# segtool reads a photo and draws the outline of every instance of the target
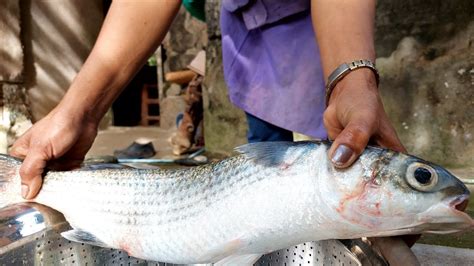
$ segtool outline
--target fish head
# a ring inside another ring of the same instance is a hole
[[[425,232],[436,233],[451,233],[474,228],[474,220],[462,210],[466,208],[470,193],[464,183],[442,167],[413,156],[380,149],[372,148],[363,154],[355,166],[358,176],[345,174],[342,178],[349,176],[354,176],[352,183],[349,190],[345,188],[343,193],[339,193],[339,201],[336,209],[345,220],[360,229],[360,236],[384,236],[421,233]],[[346,184],[351,182],[345,180]]]
[[[393,169],[388,170],[396,172],[389,181],[388,187],[397,193],[394,198],[394,203],[403,208],[406,212],[404,216],[410,222],[404,227],[418,233],[426,232],[435,233],[449,233],[474,228],[474,222],[469,215],[463,212],[467,206],[470,195],[470,191],[462,181],[442,167],[413,156],[398,154],[396,165],[399,165],[398,171]],[[395,212],[400,216],[400,211]]]

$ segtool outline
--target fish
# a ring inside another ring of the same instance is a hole
[[[462,182],[442,167],[410,155],[376,147],[368,147],[351,167],[344,169],[335,168],[328,157],[331,141],[301,141],[297,142],[265,142],[246,144],[237,148],[237,155],[201,166],[181,169],[135,169],[112,165],[91,165],[69,171],[49,171],[45,174],[42,189],[33,201],[53,208],[64,214],[72,229],[61,234],[68,240],[104,247],[124,250],[131,256],[143,259],[178,264],[216,263],[216,265],[251,265],[262,255],[284,248],[306,242],[329,239],[347,239],[427,233],[448,233],[474,229],[474,220],[460,209],[467,204],[470,192]],[[19,169],[21,161],[7,155],[0,155],[0,207],[21,201]]]

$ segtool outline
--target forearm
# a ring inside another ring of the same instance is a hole
[[[334,140],[329,152],[332,161],[337,168],[344,168],[350,166],[365,148],[370,139],[377,145],[399,151],[405,151],[386,115],[378,93],[375,75],[369,68],[360,68],[350,73],[337,83],[331,95],[330,102],[324,114],[324,122],[330,138]],[[374,34],[375,0],[312,0],[311,7],[313,24],[320,50],[325,80],[341,63],[348,63],[358,59],[368,59],[375,63]],[[389,243],[396,245],[397,249],[408,252],[407,261],[416,263],[416,257],[410,256],[408,247],[404,246],[398,238],[375,240],[379,245]],[[386,250],[381,251],[389,261],[393,256]]]
[[[312,0],[312,20],[320,50],[325,79],[342,63],[348,63],[357,59],[368,59],[375,63],[375,55],[373,35],[374,30],[375,0]],[[370,70],[366,69],[360,69],[369,76],[373,76]]]
[[[80,71],[74,80],[65,96],[59,105],[59,109],[64,110],[72,114],[83,115],[95,122],[99,121],[128,82],[162,41],[180,5],[180,0],[167,0],[165,1],[114,1],[110,8],[98,38],[91,53]]]

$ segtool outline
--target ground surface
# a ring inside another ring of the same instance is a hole
[[[134,140],[141,138],[147,138],[152,142],[157,153],[153,158],[169,158],[173,157],[171,147],[168,141],[174,130],[164,130],[158,127],[110,127],[109,129],[100,131],[97,138],[87,156],[90,157],[113,155],[114,150],[127,148]]]

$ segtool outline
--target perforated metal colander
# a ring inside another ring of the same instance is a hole
[[[290,266],[297,265],[301,266],[314,265],[361,265],[356,257],[340,242],[336,240],[325,240],[327,241],[310,242],[280,250],[262,257],[257,263],[257,265],[265,266],[268,265],[279,265]]]
[[[60,232],[71,229],[61,214],[41,204],[21,203],[0,210],[0,265],[161,265],[175,265],[163,263],[147,261],[128,256],[126,252],[118,250],[102,248],[69,241],[61,237]],[[344,244],[336,240],[329,240],[316,242],[306,243],[280,250],[264,256],[255,264],[260,266],[277,265],[361,265],[358,259]]]

